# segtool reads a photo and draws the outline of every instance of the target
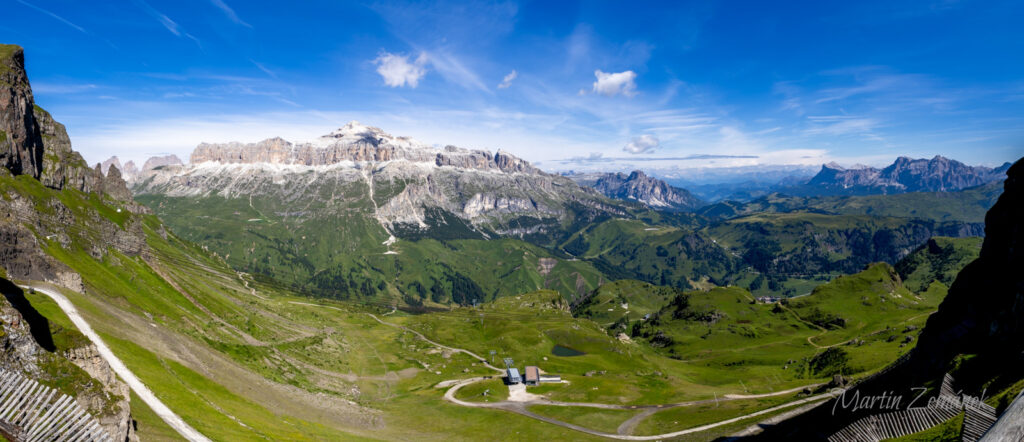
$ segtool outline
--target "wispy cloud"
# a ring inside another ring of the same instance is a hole
[[[64,84],[42,83],[37,82],[32,85],[33,92],[37,94],[75,94],[95,90],[99,87],[95,84]]]
[[[827,116],[810,116],[806,118],[814,125],[812,127],[805,130],[804,133],[811,134],[841,135],[854,134],[871,134],[880,124],[878,120],[871,118],[841,115],[829,115]]]
[[[427,55],[423,52],[414,60],[410,62],[408,55],[402,55],[385,52],[381,52],[373,63],[377,66],[376,72],[384,79],[386,85],[393,87],[402,87],[407,85],[413,88],[417,87],[420,79],[426,74]]]
[[[179,24],[166,15],[157,10],[143,0],[134,0],[137,5],[154,18],[172,34],[180,38],[186,38],[193,41],[202,50],[202,43],[198,38],[187,32],[182,29]]]
[[[490,92],[488,88],[476,73],[466,65],[462,59],[447,51],[443,50],[431,51],[429,54],[429,62],[445,80],[468,89],[474,89],[486,92]]]
[[[267,74],[269,76],[275,79],[277,79],[278,78],[276,73],[269,69],[264,65],[260,63],[255,60],[250,58],[250,62],[254,65],[260,70]]]
[[[89,34],[85,29],[78,25],[50,11],[37,6],[27,2],[23,0],[16,0],[20,3],[37,11],[47,15],[77,30],[83,33]]]
[[[236,13],[233,9],[222,0],[211,0],[211,3],[218,8],[222,10],[229,19],[230,20],[235,23],[246,27],[253,28],[250,24],[242,20]]]
[[[756,159],[761,157],[758,155],[730,155],[708,154],[695,154],[686,156],[650,157],[607,157],[598,151],[585,156],[580,156],[557,160],[554,162],[565,163],[592,163],[632,161],[649,162],[683,161],[713,160],[718,159]]]
[[[511,82],[517,78],[518,74],[516,70],[512,70],[511,72],[504,77],[502,81],[497,87],[500,89],[505,89],[511,86]]]

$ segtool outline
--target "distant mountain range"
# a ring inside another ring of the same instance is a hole
[[[707,204],[687,190],[669,185],[665,181],[648,176],[643,171],[637,170],[627,175],[622,173],[610,173],[578,174],[568,176],[581,185],[591,187],[608,197],[624,200],[633,200],[641,202],[655,209],[691,211]]]
[[[855,195],[888,194],[911,192],[929,192],[954,191],[1003,180],[1010,165],[1009,162],[995,168],[980,166],[968,166],[958,161],[939,156],[929,159],[913,159],[906,157],[900,157],[891,165],[881,169],[869,167],[862,167],[847,169],[833,163],[823,165],[821,171],[806,183],[801,185],[782,190],[783,193],[806,196]]]
[[[611,198],[641,202],[655,209],[683,211],[693,211],[714,202],[725,201],[747,202],[774,193],[795,196],[829,196],[880,195],[913,192],[943,192],[956,191],[1002,181],[1010,163],[994,168],[968,165],[940,156],[929,159],[915,159],[900,157],[891,165],[880,169],[861,165],[845,168],[833,162],[822,166],[819,172],[812,177],[802,176],[787,176],[775,182],[751,180],[747,181],[707,184],[664,180],[648,176],[643,171],[634,171],[630,174],[616,173],[571,173],[565,175],[583,186],[590,187]]]

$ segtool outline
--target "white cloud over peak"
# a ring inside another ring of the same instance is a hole
[[[377,71],[385,81],[385,84],[391,87],[402,87],[407,85],[413,88],[417,87],[419,81],[426,73],[426,65],[428,61],[426,54],[422,53],[414,60],[411,63],[408,55],[402,55],[383,52],[373,61],[377,66]]]
[[[636,95],[636,85],[635,81],[637,74],[631,70],[617,73],[607,73],[600,70],[596,70],[595,75],[597,79],[593,84],[593,92],[608,96],[623,95],[629,97]]]
[[[512,70],[510,73],[504,76],[503,80],[497,87],[500,89],[504,89],[510,87],[512,81],[517,78],[518,74],[516,70]]]
[[[623,151],[633,154],[637,154],[650,153],[659,147],[660,143],[659,139],[651,135],[642,135],[638,137],[635,137],[627,144],[623,147]]]

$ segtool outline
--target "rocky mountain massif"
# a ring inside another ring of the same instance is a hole
[[[655,209],[667,210],[692,211],[706,204],[687,190],[669,185],[665,181],[647,176],[643,171],[637,170],[627,175],[622,173],[574,174],[568,176],[579,184],[593,188],[604,195],[615,199],[639,201]]]
[[[23,49],[12,45],[0,45],[0,166],[0,248],[0,283],[5,300],[0,302],[0,319],[2,323],[0,363],[19,370],[72,396],[87,409],[93,410],[116,440],[123,440],[131,436],[131,417],[129,413],[127,389],[98,357],[93,347],[78,334],[50,324],[24,301],[24,293],[6,279],[42,280],[80,292],[84,291],[81,276],[51,254],[53,250],[77,245],[88,249],[94,258],[102,259],[114,251],[125,256],[139,256],[145,246],[140,220],[129,215],[133,212],[144,213],[145,208],[134,203],[116,166],[104,175],[99,164],[90,169],[79,154],[73,151],[65,128],[35,103],[25,70]]]
[[[439,150],[408,138],[392,136],[379,129],[352,122],[310,143],[295,144],[279,138],[253,143],[200,144],[192,154],[189,165],[142,171],[132,184],[135,195],[158,194],[171,197],[191,196],[237,198],[252,195],[286,199],[297,204],[318,202],[327,199],[329,206],[347,206],[355,202],[353,194],[340,195],[339,190],[349,188],[368,197],[373,206],[372,214],[388,232],[401,227],[423,229],[439,226],[431,218],[431,210],[439,210],[451,215],[483,234],[535,233],[545,229],[545,222],[533,223],[528,227],[509,222],[520,216],[547,221],[566,221],[569,217],[565,204],[572,201],[591,209],[623,215],[624,209],[592,192],[584,191],[567,179],[543,173],[525,161],[500,151],[493,153],[450,146]]]
[[[1011,163],[1006,163],[999,167],[969,166],[958,161],[939,156],[929,159],[913,159],[906,157],[900,157],[891,165],[881,169],[866,167],[846,169],[834,163],[823,165],[820,172],[803,185],[784,190],[783,193],[799,195],[857,195],[947,191],[959,190],[1002,180]]]

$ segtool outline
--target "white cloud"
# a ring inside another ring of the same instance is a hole
[[[400,55],[383,52],[373,61],[377,66],[377,71],[384,80],[387,85],[391,87],[401,87],[407,85],[413,88],[417,87],[419,80],[426,74],[426,70],[425,66],[428,60],[425,53],[421,53],[414,61],[410,62],[408,55]]]
[[[617,73],[606,73],[600,70],[596,70],[595,75],[597,79],[593,84],[593,92],[608,96],[612,96],[620,94],[629,97],[636,95],[636,73],[630,70]]]
[[[516,70],[512,70],[511,72],[504,77],[502,82],[497,86],[500,89],[504,89],[510,87],[512,81],[516,79],[518,75]]]
[[[649,153],[658,148],[660,143],[658,138],[650,135],[642,135],[639,137],[634,137],[631,142],[630,142],[623,147],[623,151],[633,154]]]

